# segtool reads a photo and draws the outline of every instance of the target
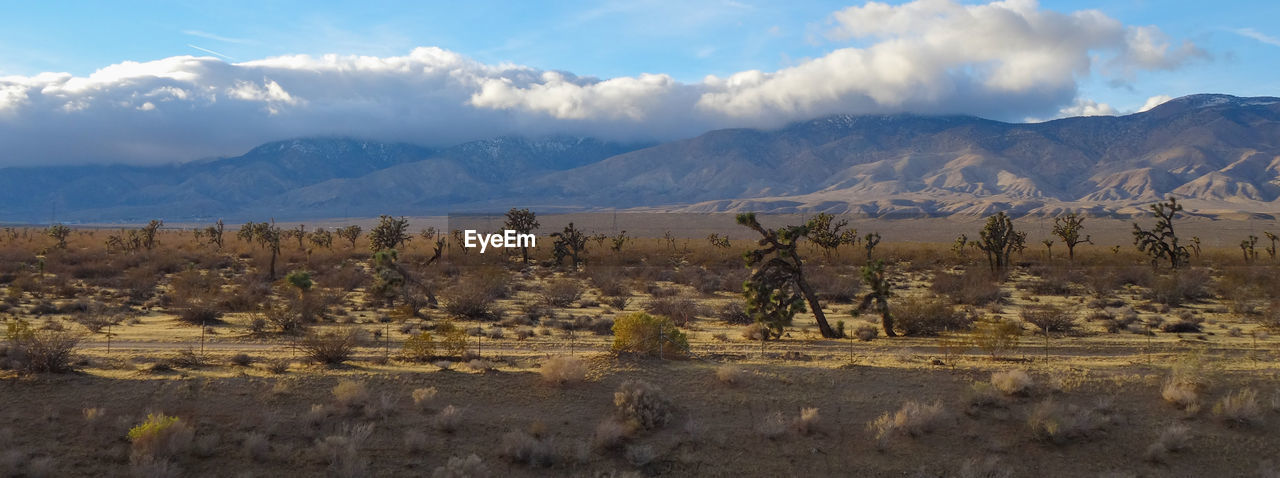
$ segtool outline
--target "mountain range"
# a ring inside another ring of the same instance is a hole
[[[887,216],[985,215],[1002,209],[1017,214],[1055,214],[1067,210],[1126,216],[1167,195],[1178,196],[1194,213],[1265,215],[1280,211],[1280,98],[1195,95],[1175,99],[1148,111],[1124,116],[1075,117],[1039,123],[1006,123],[968,116],[836,115],[795,123],[776,130],[726,129],[665,143],[621,143],[581,137],[502,137],[440,148],[344,138],[303,138],[264,144],[240,156],[157,166],[95,165],[0,169],[0,222],[136,222],[158,217],[169,221],[301,219],[505,211],[509,207],[530,207],[537,211],[612,209],[694,212],[762,211],[773,212],[819,211]]]

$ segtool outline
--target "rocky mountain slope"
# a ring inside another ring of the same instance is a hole
[[[1118,117],[1079,117],[1034,124],[1011,124],[964,116],[840,115],[800,122],[778,130],[728,129],[656,145],[621,144],[586,138],[498,138],[436,149],[413,145],[327,138],[299,139],[266,144],[237,157],[155,167],[101,166],[0,169],[0,220],[14,222],[114,222],[161,217],[170,220],[332,218],[380,214],[431,215],[467,211],[500,211],[513,206],[558,210],[617,208],[688,211],[823,211],[889,215],[987,214],[1001,209],[1021,213],[1054,213],[1066,209],[1125,214],[1170,194],[1184,198],[1190,207],[1204,214],[1267,213],[1280,210],[1280,98],[1196,95],[1176,99],[1146,112]]]

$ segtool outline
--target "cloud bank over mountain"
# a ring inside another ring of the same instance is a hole
[[[266,141],[295,136],[339,135],[443,145],[506,134],[573,134],[620,140],[671,140],[725,127],[772,127],[831,113],[958,113],[1010,121],[1078,114],[1115,114],[1117,108],[1078,97],[1079,82],[1096,76],[1121,85],[1143,71],[1170,70],[1209,56],[1193,42],[1171,39],[1156,27],[1126,25],[1097,11],[1054,12],[1026,0],[967,5],[948,0],[921,0],[895,6],[873,2],[838,11],[829,16],[824,38],[836,49],[772,72],[754,70],[688,83],[658,72],[606,79],[515,64],[486,64],[437,47],[419,47],[403,56],[286,56],[232,63],[217,58],[184,56],[111,65],[83,77],[62,73],[0,77],[0,166],[115,162],[159,163],[238,153]]]

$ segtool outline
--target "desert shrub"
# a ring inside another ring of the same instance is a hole
[[[1082,407],[1072,404],[1062,405],[1047,399],[1033,408],[1029,415],[1027,423],[1034,437],[1039,440],[1062,445],[1068,441],[1087,438],[1104,428],[1111,423],[1109,417],[1101,411],[1092,408]]]
[[[346,327],[338,330],[323,332],[312,331],[305,335],[299,342],[298,346],[307,358],[313,361],[326,364],[337,364],[345,362],[351,358],[360,341],[360,330],[353,327]]]
[[[458,430],[461,424],[464,415],[463,410],[453,405],[449,405],[441,409],[433,419],[433,425],[439,430],[446,433],[452,433]]]
[[[771,335],[771,329],[766,324],[760,323],[752,323],[743,327],[740,331],[740,335],[744,340],[755,341],[767,340]]]
[[[898,302],[893,309],[894,329],[905,335],[912,336],[934,336],[945,331],[958,331],[967,330],[972,327],[972,320],[964,314],[957,311],[943,299],[931,298],[909,298]]]
[[[68,331],[45,329],[33,329],[23,320],[14,320],[7,325],[5,337],[8,346],[7,359],[11,368],[33,373],[62,373],[71,371],[72,356],[81,339],[80,335]]]
[[[631,379],[623,382],[615,392],[614,397],[615,410],[619,418],[628,424],[638,429],[653,429],[662,427],[670,421],[672,415],[670,402],[664,395],[660,388],[642,380]]]
[[[186,349],[180,350],[164,362],[171,368],[184,368],[189,369],[205,367],[205,355],[196,355],[196,351],[191,349],[191,346]]]
[[[621,310],[625,309],[627,305],[630,301],[629,297],[623,296],[613,296],[605,298],[605,304],[614,309]]]
[[[1005,395],[1024,395],[1029,392],[1033,384],[1031,377],[1025,371],[1018,369],[1013,370],[994,372],[991,377],[991,385]]]
[[[1191,436],[1191,429],[1187,426],[1179,423],[1175,423],[1162,430],[1157,440],[1149,446],[1144,454],[1144,459],[1156,463],[1162,463],[1166,462],[1170,454],[1182,451],[1188,449]]]
[[[422,362],[429,360],[436,356],[435,348],[435,344],[431,333],[424,331],[413,335],[406,339],[402,347],[402,355],[405,359]]]
[[[983,408],[999,406],[1003,404],[1003,398],[1005,394],[1000,391],[990,382],[976,382],[971,385],[964,395],[964,401],[970,408],[965,412],[971,415],[975,415],[977,411]]]
[[[586,271],[593,286],[597,288],[601,296],[612,297],[622,297],[629,294],[625,281],[625,277],[617,268],[609,267],[591,267]]]
[[[1280,330],[1280,300],[1274,300],[1270,304],[1253,318],[1260,325],[1268,329],[1275,330]]]
[[[149,460],[164,459],[179,456],[189,452],[194,436],[194,431],[179,418],[160,414],[149,414],[144,422],[130,429],[127,436],[131,443],[130,457],[134,464]]]
[[[1215,404],[1212,410],[1214,416],[1228,424],[1254,426],[1262,424],[1263,420],[1262,408],[1257,399],[1257,392],[1249,387],[1223,397]]]
[[[1014,321],[997,319],[990,321],[983,321],[976,326],[973,336],[974,345],[990,355],[994,359],[1007,352],[1014,350],[1022,333],[1022,327]]]
[[[846,275],[839,274],[829,268],[818,268],[806,274],[806,281],[810,284],[820,300],[837,303],[850,303],[860,298],[859,293],[862,287],[862,282],[860,277],[854,274]]]
[[[192,268],[173,276],[170,283],[169,292],[165,297],[172,308],[176,309],[179,320],[191,324],[202,324],[219,321],[223,310],[219,307],[220,299],[220,292],[223,281],[220,275],[211,272],[207,273]]]
[[[467,343],[467,338],[466,331],[452,321],[445,320],[436,325],[434,339],[438,339],[438,343],[444,354],[450,357],[462,357],[466,351]]]
[[[1202,328],[1203,318],[1199,317],[1191,317],[1189,316],[1173,321],[1161,324],[1160,329],[1165,332],[1170,333],[1197,333],[1202,332]]]
[[[1162,398],[1166,401],[1178,408],[1193,413],[1199,409],[1199,393],[1200,385],[1194,382],[1174,378],[1170,378],[1164,382],[1161,390]]]
[[[304,324],[302,317],[295,309],[283,304],[279,305],[270,303],[264,303],[261,311],[262,319],[266,322],[270,324],[279,331],[285,333],[296,332],[302,329]]]
[[[487,280],[482,276],[477,275],[467,277],[444,291],[441,295],[444,310],[452,316],[475,320],[492,320],[497,318],[494,302],[506,292],[501,292],[505,286],[499,287],[493,284],[492,279]]]
[[[931,432],[939,426],[945,417],[941,403],[924,404],[910,399],[897,412],[886,412],[874,420],[868,423],[868,428],[873,434],[879,448],[884,449],[895,436],[904,436],[915,437]]]
[[[880,328],[873,324],[865,323],[856,328],[854,331],[854,335],[858,340],[866,342],[871,341],[878,337]]]
[[[1085,275],[1080,270],[1075,269],[1049,268],[1031,271],[1039,277],[1028,284],[1030,290],[1037,295],[1069,295],[1071,292],[1071,282],[1083,282]]]
[[[588,324],[586,328],[596,335],[605,336],[612,335],[614,320],[610,318],[598,317]]]
[[[559,385],[564,385],[582,382],[586,378],[587,370],[585,363],[580,359],[576,357],[562,355],[549,358],[542,363],[539,372],[544,382]]]
[[[817,407],[802,407],[799,415],[792,421],[791,428],[798,434],[802,436],[806,436],[820,431],[821,425],[821,420]]]
[[[614,341],[612,347],[613,351],[655,356],[660,354],[664,357],[683,357],[688,351],[687,337],[672,322],[670,318],[637,312],[617,318],[613,326]]]
[[[678,326],[684,326],[694,320],[701,311],[701,307],[695,298],[682,295],[666,297],[654,298],[647,302],[644,307],[645,311],[651,314],[670,318]]]
[[[438,394],[436,387],[415,388],[411,393],[412,400],[415,406],[422,410],[429,410]]]
[[[956,304],[961,304],[979,306],[1001,301],[1008,295],[1000,289],[998,276],[982,268],[969,268],[961,274],[955,274],[940,272],[936,274],[930,288],[935,293],[947,296]]]
[[[218,305],[220,309],[230,312],[249,312],[259,310],[267,300],[271,292],[271,288],[269,283],[256,280],[250,276],[246,275],[237,280],[237,283],[233,291],[222,295]]]
[[[336,405],[340,408],[350,411],[362,409],[370,403],[370,395],[363,382],[348,380],[342,380],[331,389],[332,394]]]
[[[568,278],[559,278],[550,281],[542,287],[539,295],[543,302],[551,307],[567,307],[571,305],[582,297],[583,293],[580,283],[576,280]]]
[[[1156,279],[1144,296],[1149,300],[1173,307],[1178,307],[1187,302],[1193,302],[1211,297],[1210,287],[1212,283],[1212,278],[1207,270],[1198,268],[1178,271]]]
[[[274,359],[266,362],[266,367],[269,372],[276,374],[282,374],[287,372],[292,363],[289,359]]]
[[[270,442],[264,434],[255,432],[250,432],[245,435],[241,443],[242,449],[252,462],[264,462],[270,459],[270,453],[271,449]]]
[[[368,284],[370,277],[355,261],[344,261],[341,265],[331,268],[323,268],[319,269],[317,276],[318,281],[348,292],[353,291]]]
[[[1045,304],[1041,305],[1030,305],[1024,306],[1020,313],[1020,317],[1025,321],[1033,325],[1039,330],[1059,333],[1075,331],[1077,324],[1077,315],[1073,312],[1056,305]]]
[[[737,301],[732,301],[725,304],[717,310],[716,317],[726,323],[736,325],[743,325],[755,322],[745,310],[741,303]]]
[[[72,320],[83,326],[92,333],[98,333],[108,326],[120,324],[123,320],[122,316],[118,314],[112,314],[106,313],[100,309],[91,311],[73,314]]]
[[[491,476],[491,473],[481,458],[474,454],[471,454],[465,457],[451,457],[445,464],[435,468],[432,472],[432,478],[479,478]]]
[[[534,466],[548,467],[555,462],[555,455],[552,445],[546,441],[533,436],[524,431],[516,430],[503,435],[500,440],[500,455],[513,462]]]
[[[741,383],[743,379],[743,371],[738,367],[731,364],[723,364],[716,368],[715,373],[718,380],[722,383],[730,385],[735,385]]]
[[[373,430],[373,424],[359,424],[357,425],[345,425],[337,434],[328,436],[316,441],[315,448],[316,454],[323,458],[329,467],[329,471],[332,476],[345,477],[358,477],[367,476],[368,461],[359,455],[358,449],[365,443],[372,434]]]
[[[251,366],[254,360],[253,357],[245,353],[237,353],[230,358],[229,361],[231,364],[242,367],[247,367]]]

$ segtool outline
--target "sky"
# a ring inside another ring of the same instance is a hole
[[[152,164],[240,154],[259,143],[295,137],[336,135],[441,146],[501,135],[585,135],[618,140],[670,140],[728,127],[770,128],[827,114],[968,114],[1005,121],[1040,121],[1069,116],[1134,113],[1187,93],[1280,96],[1280,23],[1280,1],[958,1],[862,2],[731,0],[494,2],[396,1],[391,2],[258,1],[7,2],[0,28],[0,166],[102,163]]]

